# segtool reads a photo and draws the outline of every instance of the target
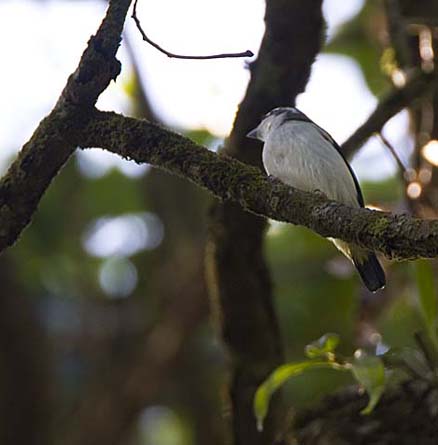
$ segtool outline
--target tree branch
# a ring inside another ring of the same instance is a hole
[[[183,177],[208,190],[220,199],[234,201],[247,210],[276,220],[305,226],[325,237],[339,238],[382,253],[391,258],[401,259],[430,258],[438,256],[438,221],[417,219],[404,214],[399,215],[359,208],[355,209],[327,199],[321,195],[297,190],[278,181],[269,179],[256,168],[244,164],[234,159],[218,155],[182,136],[145,121],[129,118],[113,113],[95,111],[88,126],[82,132],[81,143],[82,147],[100,147],[140,163],[148,163]]]
[[[399,89],[394,89],[385,96],[378,104],[373,112],[368,118],[341,146],[343,154],[350,159],[354,154],[373,134],[381,131],[386,122],[415,100],[424,96],[424,94],[430,90],[438,88],[438,80],[437,73],[428,73],[420,72],[410,78],[404,87]]]
[[[371,414],[362,416],[358,414],[367,404],[367,395],[352,386],[337,392],[323,399],[318,405],[297,413],[293,420],[294,442],[287,443],[314,444],[375,444],[388,445],[397,443],[404,444],[434,445],[438,431],[435,414],[438,407],[436,396],[436,383],[413,378],[405,381],[398,385],[388,385],[381,399]]]
[[[210,55],[201,56],[185,55],[181,55],[170,52],[166,50],[156,43],[149,38],[144,31],[138,18],[137,13],[137,6],[138,0],[135,0],[133,9],[132,18],[134,21],[144,41],[168,57],[173,58],[189,60],[207,60],[211,59],[232,58],[252,57],[254,54],[252,51],[248,50],[244,52],[234,53],[225,53]]]
[[[252,410],[253,397],[257,387],[275,367],[284,361],[281,335],[275,310],[273,288],[264,250],[264,244],[267,221],[247,212],[233,202],[215,203],[210,213],[209,233],[206,260],[209,288],[224,344],[231,359],[229,389],[233,444],[238,445],[250,443],[254,445],[270,444],[275,442],[284,414],[281,398],[277,395],[274,399],[262,435],[257,431]],[[322,0],[310,0],[304,3],[299,0],[266,0],[265,31],[257,59],[250,64],[250,79],[246,93],[239,107],[231,133],[222,152],[249,164],[261,167],[261,145],[255,141],[247,138],[246,134],[259,123],[261,116],[275,107],[293,104],[298,93],[303,91],[309,77],[312,64],[323,43],[324,25],[321,8]]]
[[[40,125],[0,183],[0,251],[13,243],[30,220],[44,191],[78,144],[86,145],[93,140],[92,146],[99,146],[134,159],[138,162],[147,162],[183,176],[208,189],[218,197],[238,202],[244,209],[279,220],[306,226],[324,236],[336,237],[382,252],[389,257],[400,258],[433,257],[438,255],[438,229],[436,221],[423,221],[404,215],[393,216],[364,209],[350,209],[338,203],[330,202],[321,197],[295,190],[279,183],[271,184],[257,171],[225,158],[220,158],[186,139],[142,121],[130,119],[110,113],[98,113],[92,108],[99,95],[119,72],[120,65],[115,56],[130,0],[111,0],[107,14],[95,36],[91,38],[77,69],[70,77],[64,90],[54,109]],[[434,74],[420,74],[403,89],[388,96],[379,106],[364,126],[343,145],[347,150],[366,139],[372,132],[379,130],[386,120],[428,87],[434,78]],[[235,134],[233,138],[240,138],[241,134]]]
[[[22,231],[30,221],[45,190],[76,148],[78,131],[85,126],[92,110],[100,94],[120,72],[120,63],[114,58],[120,43],[123,25],[131,0],[111,0],[105,17],[95,36],[91,38],[76,70],[70,77],[57,103],[52,111],[40,124],[29,141],[24,146],[16,159],[0,182],[0,252],[14,243]]]

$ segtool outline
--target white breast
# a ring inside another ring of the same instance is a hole
[[[316,127],[310,123],[301,121],[288,121],[269,133],[265,141],[263,152],[263,163],[267,173],[280,179],[287,184],[305,191],[321,190],[329,198],[354,207],[359,207],[355,182],[344,160],[333,145],[323,137]]]

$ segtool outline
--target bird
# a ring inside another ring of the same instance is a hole
[[[294,107],[279,107],[272,110],[263,117],[258,126],[248,133],[247,137],[257,139],[264,142],[262,157],[264,167],[268,175],[279,179],[286,184],[305,191],[320,191],[329,199],[337,201],[351,207],[364,207],[364,200],[359,183],[351,167],[343,155],[339,146],[329,133],[319,126],[298,109]],[[384,287],[386,283],[385,274],[374,252],[370,251],[352,243],[348,243],[338,239],[329,238],[342,253],[352,261],[367,289],[374,292]]]

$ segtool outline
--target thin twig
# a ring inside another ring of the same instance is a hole
[[[224,53],[211,55],[201,56],[197,56],[181,55],[169,52],[150,39],[146,34],[142,28],[140,21],[137,16],[137,6],[138,0],[135,0],[133,10],[132,17],[135,22],[138,29],[142,36],[143,40],[155,48],[160,52],[171,58],[183,59],[190,60],[206,60],[211,59],[230,58],[234,58],[251,57],[255,55],[252,51],[248,50],[244,52],[236,53]]]
[[[379,132],[378,135],[382,142],[390,151],[396,162],[398,166],[400,171],[404,177],[407,175],[407,169],[404,165],[393,146],[389,141],[382,133],[383,132]]]

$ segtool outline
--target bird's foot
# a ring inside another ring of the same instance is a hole
[[[268,181],[272,184],[274,184],[281,180],[277,177],[272,175],[268,175],[267,178]]]

